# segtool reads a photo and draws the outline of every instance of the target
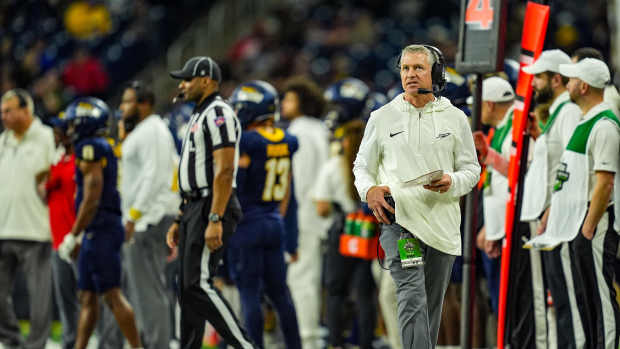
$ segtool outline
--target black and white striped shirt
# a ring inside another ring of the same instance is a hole
[[[225,147],[235,147],[235,153],[233,183],[233,188],[236,187],[236,177],[239,154],[239,142],[241,135],[241,127],[235,112],[218,94],[215,93],[208,97],[200,104],[195,107],[194,112],[188,124],[182,147],[179,168],[179,187],[182,193],[192,193],[203,192],[212,188],[214,175],[213,156],[213,151]]]

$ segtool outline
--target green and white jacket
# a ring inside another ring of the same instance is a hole
[[[603,102],[592,108],[583,118],[576,128],[565,150],[562,155],[553,190],[550,213],[545,233],[531,240],[526,246],[543,249],[551,249],[563,242],[571,241],[576,237],[585,218],[595,180],[594,171],[601,171],[618,172],[618,157],[620,157],[620,123],[607,104]],[[606,158],[601,160],[600,149],[605,148]],[[608,149],[610,145],[614,149]]]

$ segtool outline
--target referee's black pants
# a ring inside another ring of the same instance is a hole
[[[180,287],[179,300],[181,308],[181,348],[186,349],[201,349],[205,326],[205,320],[209,322],[222,337],[231,345],[236,348],[251,349],[255,347],[243,329],[229,306],[217,289],[213,287],[212,278],[222,258],[223,247],[211,253],[205,244],[204,235],[208,222],[208,216],[211,204],[211,197],[187,201],[184,207],[179,229],[179,245],[180,275],[179,283]],[[224,245],[235,229],[237,224],[241,217],[241,208],[238,200],[233,192],[222,220]]]

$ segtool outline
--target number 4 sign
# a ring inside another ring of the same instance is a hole
[[[494,14],[494,10],[490,5],[491,0],[469,0],[466,10],[465,17],[465,24],[474,30],[490,30],[492,26],[493,22]]]

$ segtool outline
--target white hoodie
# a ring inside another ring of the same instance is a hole
[[[464,113],[452,105],[448,99],[440,97],[421,108],[416,108],[404,99],[404,95],[400,94],[387,104],[371,114],[354,166],[355,184],[361,198],[365,201],[368,190],[374,185],[388,185],[396,204],[396,222],[411,232],[429,246],[448,254],[461,255],[460,218],[459,198],[468,193],[479,180],[480,170],[476,155],[471,129]],[[415,185],[404,182],[436,169],[441,169],[451,177],[452,185],[446,193],[438,193],[424,189],[421,185]]]

